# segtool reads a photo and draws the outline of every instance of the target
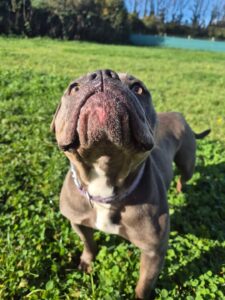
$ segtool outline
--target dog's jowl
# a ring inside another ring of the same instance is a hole
[[[93,229],[101,230],[108,233],[120,235],[141,249],[140,274],[135,291],[137,299],[150,299],[153,288],[163,263],[168,244],[169,228],[169,218],[166,192],[173,177],[172,162],[176,163],[181,175],[177,187],[180,192],[183,183],[191,178],[194,170],[195,162],[196,138],[202,138],[208,134],[209,129],[198,135],[193,132],[181,114],[175,112],[161,113],[156,113],[152,101],[150,93],[146,87],[138,78],[125,74],[118,74],[110,70],[98,70],[73,81],[68,87],[63,95],[52,122],[52,128],[55,133],[59,148],[63,150],[70,162],[70,167],[62,187],[60,198],[60,209],[63,215],[70,220],[72,226],[84,243],[84,247],[79,266],[82,270],[89,271],[91,263],[95,257],[97,248],[93,236]]]

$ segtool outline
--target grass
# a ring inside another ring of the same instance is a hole
[[[176,194],[174,180],[168,195],[171,217],[171,231],[169,247],[164,268],[156,285],[157,299],[198,299],[225,299],[225,183],[225,116],[225,54],[154,48],[142,48],[127,46],[112,46],[87,43],[56,41],[45,39],[26,39],[0,38],[0,120],[1,124],[0,139],[0,299],[87,299],[100,300],[133,299],[135,284],[138,278],[139,250],[118,237],[96,232],[95,237],[99,244],[99,252],[91,275],[84,274],[77,270],[78,259],[83,245],[72,231],[69,222],[60,215],[58,207],[59,192],[68,166],[67,161],[57,148],[49,127],[53,113],[64,89],[72,79],[95,69],[108,68],[133,74],[142,79],[151,90],[155,106],[158,111],[181,111],[196,132],[209,128],[213,131],[208,138],[198,143],[197,162],[195,175],[180,195]]]

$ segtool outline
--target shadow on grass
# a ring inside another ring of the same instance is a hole
[[[185,283],[191,279],[197,279],[198,281],[199,276],[205,274],[209,271],[211,271],[211,275],[209,277],[217,275],[222,277],[221,268],[221,262],[225,260],[224,248],[221,246],[213,246],[207,251],[202,252],[199,258],[195,258],[184,265],[179,267],[172,275],[168,274],[168,270],[166,266],[163,271],[162,277],[157,283],[157,287],[161,289],[168,289],[166,290],[171,291],[179,286],[181,290]],[[190,286],[190,291],[194,288]],[[186,285],[185,289],[188,287]]]
[[[195,172],[200,174],[199,178],[195,180],[194,185],[188,183],[184,188],[184,195],[186,199],[186,205],[175,209],[175,213],[171,217],[171,230],[177,231],[181,234],[185,234],[190,233],[198,237],[223,241],[225,238],[225,230],[224,232],[225,224],[225,181],[225,164],[223,163],[206,166],[197,166]]]
[[[196,174],[200,175],[198,179],[194,181],[194,184],[187,184],[184,188],[184,196],[186,199],[186,205],[182,206],[179,206],[171,217],[171,231],[176,231],[180,236],[184,236],[187,234],[191,234],[198,238],[210,240],[212,242],[210,247],[201,249],[200,256],[188,261],[188,258],[191,258],[191,254],[186,256],[187,263],[178,268],[173,275],[168,275],[168,267],[166,263],[161,280],[159,280],[157,286],[168,290],[172,290],[177,286],[182,287],[187,280],[196,279],[201,275],[209,271],[221,277],[221,265],[225,260],[225,252],[221,244],[225,239],[225,186],[224,182],[225,176],[225,163],[220,163],[207,166],[197,166],[195,172]]]

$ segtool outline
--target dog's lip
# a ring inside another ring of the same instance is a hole
[[[124,146],[133,148],[135,144],[135,148],[145,152],[147,151],[151,151],[152,150],[154,146],[154,142],[153,140],[144,142],[144,141],[140,142],[137,137],[137,134],[135,134],[135,128],[134,130],[135,125],[130,122],[132,122],[131,117],[130,107],[129,103],[125,104],[124,101],[119,101],[118,97],[115,97],[117,98],[111,100],[115,103],[115,104],[120,106],[121,110],[121,111],[125,112],[121,114],[120,112],[118,121],[120,122],[121,137],[120,139],[121,141],[117,144],[117,142],[115,143],[119,146]],[[88,100],[92,101],[93,100],[92,105],[93,103],[93,110],[95,103],[97,108],[99,104],[99,102],[98,95],[104,94],[104,92],[99,92],[94,94],[95,98],[95,99],[89,99],[93,96],[92,95],[84,102],[82,107],[80,109],[78,116],[77,128],[76,128],[78,136],[80,133],[80,122],[82,114],[82,109],[86,104],[89,105]],[[140,111],[139,113],[135,110],[136,113],[138,118],[141,123],[143,122],[146,123],[147,127],[150,127],[149,123],[145,117],[143,116],[140,117]],[[128,119],[128,124],[129,136],[128,138],[128,133],[125,129],[126,125],[123,124],[123,120],[125,115],[126,115]],[[85,144],[87,143],[88,145],[88,139],[86,133],[85,135]],[[85,132],[87,132],[88,124],[89,123],[85,123],[85,128],[86,128]],[[152,136],[152,129],[150,132]],[[104,100],[102,101],[106,101],[108,100]],[[96,102],[97,99],[97,104]]]
[[[82,103],[79,107],[79,108],[77,116],[77,121],[76,126],[77,132],[79,129],[79,122],[81,115],[82,108],[86,105],[86,103],[90,100],[92,101],[92,99],[90,99],[92,96],[96,96],[101,95],[106,93],[103,92],[93,92],[95,93],[91,93],[87,98],[86,96],[85,101],[82,101]],[[119,101],[119,105],[122,109],[128,113],[128,109],[125,104],[121,101],[120,103]],[[104,110],[104,109],[101,105],[97,104],[96,107],[96,109],[100,108],[100,109]],[[118,104],[118,98],[114,99],[116,100],[111,100],[114,101]]]
[[[101,91],[97,91],[99,92],[94,93],[87,98],[85,102],[81,103],[84,104],[80,107],[79,112],[77,115],[78,120],[77,123],[76,129],[78,136],[81,134],[81,125],[80,127],[81,118],[83,117],[82,113],[82,109],[87,105],[87,106],[91,107],[91,111],[96,111],[97,114],[100,122],[99,125],[102,126],[107,123],[107,119],[106,114],[109,116],[110,112],[107,108],[108,104],[114,102],[115,106],[117,107],[116,110],[119,109],[118,116],[118,120],[120,123],[121,137],[122,137],[120,142],[116,141],[118,142],[113,141],[119,146],[121,146],[127,144],[124,137],[126,137],[122,123],[122,118],[123,120],[124,115],[127,115],[129,119],[129,114],[128,109],[124,102],[118,97],[112,98],[111,100],[110,94],[109,96],[107,92]],[[81,138],[81,142],[85,140],[86,147],[88,144],[88,136],[87,138],[88,126],[89,126],[88,122],[89,116],[82,125],[83,129],[82,132],[86,134]],[[104,116],[104,119],[101,114],[101,112]],[[99,109],[100,115],[98,112]]]
[[[149,138],[145,140],[138,137],[135,129],[136,125],[136,121],[134,119],[135,115],[139,118],[140,123],[145,123],[149,128],[148,120],[144,117],[145,113],[141,114],[138,108],[138,100],[137,103],[132,98],[131,101],[127,101],[127,97],[131,96],[128,91],[128,93],[123,89],[114,94],[109,93],[109,87],[105,91],[99,90],[89,90],[86,95],[78,94],[79,99],[77,99],[78,103],[77,104],[76,111],[71,112],[74,116],[70,119],[73,123],[70,133],[70,139],[67,139],[67,142],[58,144],[59,148],[60,148],[64,151],[75,151],[81,145],[83,138],[81,138],[80,133],[79,121],[82,114],[82,109],[86,104],[89,99],[91,104],[91,97],[100,98],[104,95],[103,99],[111,100],[111,97],[114,95],[112,102],[116,101],[116,105],[122,107],[127,113],[129,119],[128,121],[128,125],[130,132],[130,137],[126,139],[126,131],[123,122],[123,118],[124,114],[120,114],[119,119],[121,126],[121,144],[119,143],[120,146],[124,145],[133,147],[134,143],[141,151],[147,151],[151,150],[153,146],[152,142]],[[131,123],[134,121],[135,124]]]
[[[95,91],[92,91],[83,97],[83,98],[80,103],[78,107],[78,111],[77,116],[74,121],[75,123],[73,135],[73,138],[72,138],[70,143],[66,144],[58,144],[58,146],[61,150],[65,152],[66,151],[70,151],[70,152],[74,150],[79,147],[80,144],[78,131],[77,128],[79,117],[80,116],[80,112],[82,108],[90,97],[96,93]],[[70,94],[69,97],[71,97]]]
[[[77,117],[76,126],[76,130],[78,134],[79,131],[79,124],[81,113],[82,108],[83,108],[88,101],[92,96],[97,95],[103,92],[93,92],[91,93],[84,98],[86,99],[84,99],[79,107]]]

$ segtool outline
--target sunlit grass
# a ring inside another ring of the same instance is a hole
[[[138,274],[139,250],[117,237],[97,232],[95,237],[101,247],[91,275],[83,274],[77,270],[78,258],[83,245],[72,231],[69,222],[60,215],[58,207],[59,192],[68,166],[67,161],[58,150],[49,128],[53,113],[60,98],[69,81],[92,70],[106,68],[135,75],[144,81],[151,91],[155,107],[159,111],[179,111],[183,113],[196,132],[209,128],[213,129],[209,137],[199,143],[196,173],[181,195],[177,195],[174,180],[168,196],[171,214],[171,231],[170,246],[163,271],[160,276],[156,288],[158,299],[224,299],[224,276],[225,246],[224,242],[225,188],[224,182],[225,174],[225,54],[168,49],[105,45],[42,39],[26,39],[0,38],[0,120],[1,124],[0,137],[0,228],[0,299],[113,299],[133,299],[133,293]]]

